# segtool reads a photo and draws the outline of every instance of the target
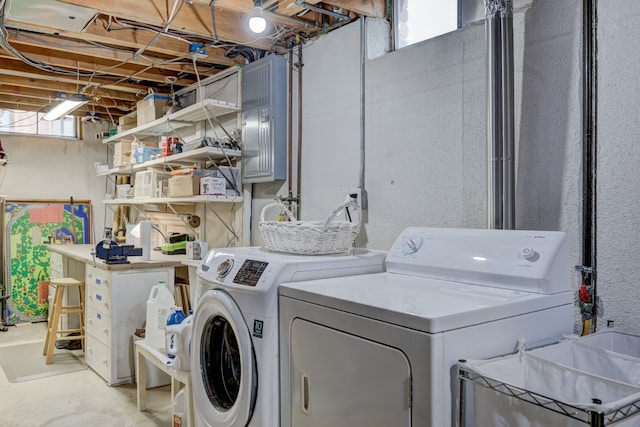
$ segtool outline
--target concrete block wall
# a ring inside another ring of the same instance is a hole
[[[365,70],[366,94],[365,132],[366,144],[366,187],[369,197],[369,207],[358,243],[369,248],[388,249],[401,230],[410,225],[444,227],[486,228],[487,166],[486,127],[486,48],[484,22],[478,22],[457,31],[367,61]],[[581,159],[581,4],[548,0],[521,2],[514,12],[515,75],[515,118],[517,198],[517,229],[564,230],[571,241],[572,287],[579,287],[579,278],[572,268],[580,263]],[[343,200],[349,189],[358,185],[360,128],[359,79],[360,23],[354,23],[321,38],[304,49],[303,80],[302,219],[321,219]],[[576,309],[576,331],[579,327],[579,317]]]

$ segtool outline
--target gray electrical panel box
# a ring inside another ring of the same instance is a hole
[[[286,160],[286,137],[287,133],[286,102],[286,58],[274,55],[263,58],[242,67],[242,160],[243,182],[250,183],[270,182],[287,179]]]

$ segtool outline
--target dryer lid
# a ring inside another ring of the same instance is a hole
[[[573,296],[571,291],[549,295],[472,285],[456,282],[388,273],[366,275],[284,284],[279,287],[280,295],[345,312],[429,333],[439,333],[561,306],[571,307]]]

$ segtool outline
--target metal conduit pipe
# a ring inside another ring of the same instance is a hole
[[[294,57],[293,52],[293,48],[289,49],[288,66],[288,104],[287,108],[288,120],[288,133],[287,138],[288,150],[287,148],[288,166],[287,174],[288,180],[288,195],[291,196],[293,184],[292,175],[292,160],[293,154],[292,149],[293,143],[292,139],[293,135],[293,63]]]
[[[366,51],[366,25],[365,16],[361,14],[360,21],[360,28],[361,32],[360,37],[360,159],[359,178],[360,198],[361,196],[360,205],[362,209],[368,209],[368,198],[365,187],[365,111],[365,73]]]
[[[301,43],[298,46],[298,110],[298,133],[297,156],[297,178],[296,189],[298,208],[300,207],[301,201],[301,183],[302,147],[302,100],[303,102],[302,85],[303,81],[302,76],[302,70],[304,65],[303,58],[303,48]],[[300,211],[299,208],[296,212],[297,219],[300,219]]]
[[[590,326],[586,333],[597,331],[598,294],[597,289],[597,205],[596,201],[597,177],[597,24],[598,20],[597,5],[597,0],[583,0],[583,100],[583,109],[582,126],[583,130],[582,145],[582,193],[582,265],[577,267],[582,277],[582,282],[590,296],[581,308],[584,315],[591,314]],[[592,305],[590,313],[588,307],[588,303]]]
[[[487,44],[487,130],[488,144],[487,205],[488,229],[515,229],[515,173],[514,126],[513,51],[513,9],[512,0],[485,0],[485,24]]]

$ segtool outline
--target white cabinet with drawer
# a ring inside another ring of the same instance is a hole
[[[152,287],[163,279],[172,289],[174,282],[174,267],[122,270],[108,270],[87,264],[85,281],[86,285],[86,346],[85,359],[88,365],[111,386],[134,381],[134,364],[132,342],[132,335],[137,328],[142,328],[146,318],[146,303]]]

